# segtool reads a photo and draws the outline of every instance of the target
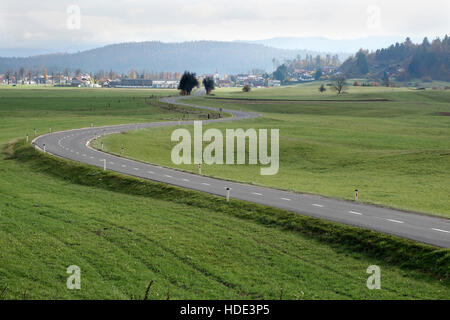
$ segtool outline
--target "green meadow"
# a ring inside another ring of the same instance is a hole
[[[226,128],[280,129],[280,168],[278,174],[271,176],[262,176],[258,165],[203,165],[202,174],[250,183],[350,200],[354,198],[353,191],[359,189],[359,201],[431,214],[450,217],[450,139],[450,91],[420,91],[404,88],[362,87],[350,87],[346,94],[338,96],[329,89],[323,95],[317,91],[318,85],[284,87],[269,89],[254,89],[248,94],[236,89],[217,89],[213,96],[194,98],[190,101],[199,105],[237,109],[261,113],[261,118],[230,123],[204,125],[204,130],[211,127],[218,128],[224,133]],[[196,165],[174,165],[171,160],[171,150],[176,143],[170,141],[171,133],[176,127],[165,127],[109,136],[102,139],[108,152],[119,153],[121,146],[125,146],[127,157],[197,173]]]
[[[76,164],[34,152],[29,145],[20,147],[15,151],[10,141],[23,138],[35,128],[39,133],[87,126],[178,119],[181,114],[157,104],[155,97],[174,93],[169,91],[104,89],[0,88],[0,145],[4,151],[0,156],[0,299],[141,299],[149,282],[153,280],[148,299],[441,299],[449,299],[450,289],[445,273],[438,275],[401,266],[388,245],[371,255],[370,248],[356,250],[339,242],[329,242],[310,236],[300,228],[283,228],[275,223],[262,223],[252,210],[238,210],[233,214],[217,205],[198,205],[218,200],[214,197],[188,191],[171,191],[164,185],[147,182],[156,191],[139,193],[142,181],[133,178],[134,186],[123,176]],[[323,154],[341,156],[344,162],[343,149],[365,156],[377,153],[378,149],[364,148],[365,140],[355,144],[364,151],[347,147],[344,140],[352,134],[343,129],[340,135],[333,134],[333,125],[342,125],[339,115],[319,115],[332,112],[331,106],[301,108],[296,104],[287,104],[285,113],[264,111],[264,118],[238,124],[244,126],[278,126],[284,138],[292,135],[291,145],[313,159],[320,159]],[[164,154],[168,147],[164,131],[152,130],[107,137],[106,145],[111,151],[126,138],[128,156],[139,146],[144,150]],[[440,136],[430,154],[430,166],[436,158],[435,149],[447,149],[448,118],[436,116],[416,143],[416,147],[429,144],[434,135]],[[382,290],[370,290],[366,288],[367,269],[371,264],[380,266],[382,273]],[[81,290],[68,290],[66,268],[77,264],[81,269]],[[432,262],[434,267],[447,262],[448,251],[419,245],[417,252],[437,253],[443,259]],[[419,105],[410,115],[409,125],[422,125],[429,117]],[[345,232],[367,238],[367,242],[376,243],[377,233],[363,233],[349,227]],[[433,103],[435,96],[425,101],[433,114],[437,108],[448,109],[447,102]],[[229,106],[262,112],[260,103],[254,105],[229,103]],[[329,162],[322,162],[310,175],[329,170]],[[341,142],[337,151],[327,146],[331,137]],[[286,178],[287,163],[282,161],[279,182]],[[336,234],[342,227],[329,223],[324,226]],[[293,164],[303,166],[300,153],[292,158]],[[411,147],[407,141],[392,137],[394,143]],[[322,130],[313,131],[315,117],[322,126]],[[392,242],[415,248],[413,241]],[[217,101],[200,98],[204,104],[218,105]],[[371,117],[361,115],[360,129]],[[282,159],[288,155],[286,145],[282,143]],[[437,178],[443,168],[436,164],[434,174]],[[308,152],[318,145],[323,145],[316,154]],[[296,128],[304,128],[305,137],[296,133]],[[379,134],[389,126],[381,121]],[[146,155],[141,158],[153,163],[157,160]],[[374,103],[372,112],[382,114],[388,111],[377,111]],[[371,139],[376,146],[377,135],[375,131]],[[418,254],[412,260],[420,262],[422,256]],[[155,143],[155,137],[161,137],[161,144]],[[282,219],[288,224],[290,220],[292,215]],[[319,140],[319,131],[327,135]],[[312,226],[317,222],[305,218]],[[293,117],[300,122],[294,127]],[[321,192],[321,183],[317,183],[317,190]],[[340,170],[337,161],[334,170]],[[255,173],[257,168],[247,167]],[[354,113],[359,108],[352,105]],[[107,175],[114,176],[113,183]],[[303,173],[311,169],[305,166]],[[173,197],[165,193],[175,192]]]

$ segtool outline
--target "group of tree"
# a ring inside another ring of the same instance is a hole
[[[308,55],[303,59],[299,56],[295,59],[291,60],[287,60],[282,64],[277,66],[276,70],[274,71],[272,75],[275,80],[278,80],[284,83],[287,81],[290,76],[302,70],[307,71],[314,71],[314,76],[315,80],[319,80],[323,74],[323,68],[336,68],[341,64],[337,55],[330,56],[329,54],[324,57],[317,55],[313,58],[313,55]]]
[[[348,77],[363,77],[369,73],[369,65],[367,59],[368,52],[361,49],[356,53],[355,57],[350,57],[343,63],[339,69],[342,72]]]
[[[199,82],[197,78],[196,73],[185,71],[181,78],[178,88],[180,90],[180,94],[183,95],[190,95],[192,91],[195,87],[199,87]],[[212,93],[210,92],[215,89],[215,81],[213,77],[209,76],[203,79],[202,83],[204,87],[207,94],[208,94]]]
[[[318,54],[315,56],[307,54],[303,59],[299,54],[295,59],[289,60],[285,62],[290,68],[297,69],[303,69],[311,71],[319,68],[332,67],[338,67],[341,63],[338,55],[333,55],[327,54],[324,56]]]
[[[425,37],[421,44],[415,44],[408,38],[402,43],[397,43],[387,48],[377,50],[370,53],[361,49],[355,56],[346,60],[338,70],[342,72],[348,77],[370,77],[381,80],[385,85],[390,83],[390,78],[395,78],[400,81],[405,81],[414,78],[427,78],[445,81],[450,81],[450,38],[446,35],[442,40],[437,38],[431,42]]]
[[[4,76],[8,83],[17,83],[25,84],[30,83],[38,78],[43,79],[46,83],[50,82],[54,84],[58,84],[64,79],[71,79],[75,77],[79,77],[82,75],[89,75],[92,82],[97,83],[101,81],[120,79],[134,79],[157,80],[168,80],[179,81],[181,77],[181,73],[175,72],[157,72],[144,70],[140,71],[133,69],[126,73],[120,73],[112,69],[108,71],[102,69],[95,72],[85,72],[80,68],[72,69],[66,68],[62,71],[57,71],[51,67],[36,68],[28,70],[21,66],[18,70],[6,70]]]

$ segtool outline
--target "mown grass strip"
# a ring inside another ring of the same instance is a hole
[[[35,151],[30,145],[21,140],[10,143],[4,150],[9,157],[30,166],[36,171],[52,175],[77,184],[92,186],[122,193],[156,198],[201,208],[206,208],[232,215],[239,218],[251,220],[269,227],[274,227],[297,232],[337,248],[360,253],[406,269],[418,271],[438,278],[446,284],[450,286],[450,250],[439,248],[390,235],[300,215],[285,210],[234,200],[227,202],[223,198],[199,192],[137,178],[99,169],[94,167],[55,157]]]

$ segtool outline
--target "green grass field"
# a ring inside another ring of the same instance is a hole
[[[150,299],[166,299],[168,291],[171,299],[209,299],[218,298],[249,299],[279,299],[282,290],[284,299],[448,299],[450,292],[448,282],[435,276],[403,267],[391,257],[377,258],[363,250],[356,251],[338,243],[329,243],[312,238],[299,231],[289,230],[251,218],[253,212],[240,210],[239,214],[249,215],[244,219],[213,206],[205,207],[197,206],[187,195],[185,200],[176,202],[155,193],[135,194],[139,186],[130,187],[125,181],[114,190],[103,180],[102,171],[90,167],[81,177],[73,178],[79,171],[68,162],[50,158],[44,162],[32,153],[14,160],[10,151],[0,157],[0,299],[125,299],[142,296],[149,281],[154,280],[150,293]],[[22,138],[36,126],[38,133],[47,132],[50,125],[54,131],[87,126],[93,121],[95,125],[178,119],[180,115],[147,103],[143,100],[151,95],[165,95],[168,91],[83,89],[2,89],[0,91],[0,143],[3,150],[9,140]],[[382,290],[370,290],[366,289],[367,267],[374,264],[380,266],[382,271]],[[66,267],[74,264],[81,267],[81,290],[73,291],[66,289]],[[96,182],[91,185],[83,184],[83,178]],[[197,200],[207,196],[196,194]],[[164,187],[155,183],[155,189]],[[56,171],[65,173],[58,177]]]
[[[218,128],[225,132],[225,128],[280,128],[280,172],[273,176],[261,176],[257,165],[203,165],[202,174],[250,183],[344,199],[353,199],[353,190],[358,188],[361,201],[443,216],[450,217],[450,183],[450,91],[418,91],[402,88],[350,87],[347,94],[339,96],[329,90],[323,94],[319,93],[316,85],[269,89],[256,89],[247,94],[235,89],[216,89],[214,97],[196,98],[191,101],[203,105],[259,112],[263,116],[257,119],[204,126]],[[193,172],[197,171],[196,165],[174,165],[171,160],[171,149],[175,144],[170,141],[171,132],[175,129],[166,127],[110,136],[102,139],[108,152],[119,153],[121,146],[126,146],[127,157]],[[384,98],[389,101],[370,101]],[[308,100],[304,101],[289,101],[285,100]]]

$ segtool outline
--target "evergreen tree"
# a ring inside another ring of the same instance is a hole
[[[356,64],[359,74],[364,75],[368,73],[369,72],[369,68],[366,57],[365,53],[361,50],[356,54]]]
[[[203,84],[205,88],[207,94],[210,94],[213,89],[214,91],[215,87],[215,83],[213,78],[211,77],[205,77],[207,78],[203,79]]]
[[[199,84],[198,80],[196,76],[196,73],[192,73],[188,71],[185,71],[181,79],[179,84],[178,89],[181,90],[182,94],[190,95],[193,88],[198,86]]]
[[[287,73],[288,69],[286,65],[287,64],[281,64],[283,65],[279,66],[273,74],[274,79],[277,80],[281,81],[283,83],[286,81],[287,77]]]
[[[315,73],[315,77],[314,75],[315,80],[319,80],[322,75],[322,71],[321,68],[318,68]]]

